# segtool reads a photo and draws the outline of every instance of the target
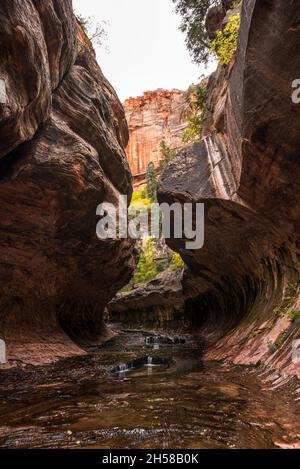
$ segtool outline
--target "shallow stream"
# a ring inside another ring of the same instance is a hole
[[[70,378],[67,362],[58,375],[45,376],[44,384],[29,386],[28,381],[2,390],[0,397],[0,447],[21,448],[71,448],[75,447],[92,448],[253,448],[296,447],[300,443],[299,406],[294,400],[289,400],[282,391],[273,390],[261,381],[255,368],[233,367],[220,363],[204,362],[201,357],[201,344],[188,336],[167,338],[137,331],[121,331],[94,353],[92,371],[99,362],[100,375],[91,373],[83,378]]]

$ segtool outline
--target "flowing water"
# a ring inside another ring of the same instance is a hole
[[[13,383],[0,389],[0,446],[14,448],[193,448],[253,448],[298,447],[300,439],[299,416],[299,404],[279,390],[273,391],[258,378],[258,372],[255,368],[239,367],[230,367],[224,364],[203,362],[201,358],[201,344],[189,337],[168,339],[135,331],[123,331],[95,352],[91,363],[83,358],[81,364],[75,361],[77,369],[72,376],[69,371],[71,365],[68,361],[57,371],[48,376],[44,371],[43,379],[32,371],[22,383],[22,374],[15,374]]]

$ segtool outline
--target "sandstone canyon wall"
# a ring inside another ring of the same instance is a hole
[[[300,135],[300,106],[293,104],[291,97],[293,80],[298,76],[300,64],[300,30],[296,23],[300,13],[300,3],[295,1],[290,9],[285,0],[244,0],[238,52],[232,64],[227,68],[221,67],[211,76],[208,86],[208,111],[202,142],[185,149],[173,159],[163,174],[159,191],[159,201],[203,202],[205,206],[205,247],[198,251],[187,251],[183,240],[169,240],[169,246],[180,252],[188,266],[183,283],[187,312],[213,346],[208,356],[212,358],[229,358],[237,363],[262,364],[269,366],[276,384],[281,384],[290,375],[300,375],[299,365],[292,358],[293,345],[300,338],[299,317],[300,302],[299,297],[300,170],[299,161]]]
[[[171,149],[178,149],[182,147],[182,134],[187,125],[185,120],[181,113],[184,107],[185,101],[184,91],[174,90],[170,91],[159,89],[158,90],[146,92],[140,97],[127,99],[124,103],[124,107],[129,128],[129,142],[126,150],[127,156],[134,178],[134,187],[136,190],[145,185],[145,178],[148,165],[152,161],[157,168],[157,166],[162,157],[160,145],[163,139]]]
[[[96,236],[96,208],[103,200],[117,205],[119,193],[132,195],[132,178],[124,149],[128,141],[128,132],[124,111],[113,89],[99,69],[90,42],[74,18],[71,0],[2,0],[0,4],[0,74],[1,92],[0,115],[0,234],[0,336],[7,342],[9,359],[21,358],[33,361],[67,353],[80,353],[79,349],[68,339],[67,335],[79,341],[97,340],[103,332],[102,313],[106,304],[129,279],[134,267],[131,242],[126,241],[99,241]]]

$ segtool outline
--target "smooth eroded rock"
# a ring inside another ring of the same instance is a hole
[[[82,353],[68,340],[67,335],[79,342],[96,341],[105,333],[102,317],[104,307],[119,289],[128,282],[134,267],[133,244],[126,240],[99,240],[96,235],[96,207],[103,202],[111,202],[118,208],[118,194],[132,195],[132,179],[124,148],[127,144],[128,134],[124,111],[114,90],[105,78],[96,62],[90,42],[76,22],[70,0],[5,1],[0,4],[0,77],[6,83],[7,105],[0,104],[0,154],[1,239],[0,250],[0,333],[7,342],[9,358],[21,357],[33,362],[47,355],[51,357],[68,353]]]
[[[231,357],[238,363],[266,363],[292,374],[300,374],[291,357],[292,344],[300,329],[288,319],[288,312],[297,308],[299,284],[299,229],[300,209],[299,200],[300,188],[299,181],[300,107],[291,101],[292,83],[298,72],[300,64],[300,31],[295,25],[300,13],[300,5],[295,3],[288,9],[285,0],[243,1],[239,47],[235,60],[228,68],[220,67],[211,77],[208,84],[208,113],[204,125],[202,142],[178,154],[163,173],[159,193],[159,201],[205,203],[205,243],[203,249],[196,251],[186,251],[184,240],[170,240],[169,245],[180,253],[189,267],[184,279],[184,290],[188,300],[187,308],[193,312],[195,322],[213,342],[225,336],[211,352],[213,358]],[[287,309],[283,301],[288,296],[290,302]],[[287,293],[293,288],[293,295]]]
[[[162,274],[147,284],[137,286],[128,292],[120,293],[108,304],[109,320],[113,322],[121,322],[133,326],[175,328],[184,325],[186,321],[184,310],[184,300],[181,281],[182,274],[179,270]]]

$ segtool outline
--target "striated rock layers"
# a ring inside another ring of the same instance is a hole
[[[184,129],[187,127],[186,120],[182,115],[182,111],[185,103],[184,91],[175,90],[169,91],[161,89],[154,91],[145,92],[142,97],[127,99],[124,103],[124,107],[129,128],[129,143],[126,150],[127,156],[134,178],[134,188],[137,190],[145,185],[145,178],[148,165],[152,161],[156,167],[162,157],[160,145],[163,139],[171,149],[178,149],[182,147],[182,136]]]
[[[130,326],[138,326],[160,328],[175,328],[182,327],[187,321],[185,314],[184,301],[181,278],[182,276],[181,271],[170,271],[162,274],[147,284],[143,284],[136,287],[128,292],[121,292],[109,303],[108,307],[109,317],[111,322],[121,322]]]
[[[89,41],[77,23],[73,14],[71,0],[2,0],[0,7],[0,187],[0,337],[7,341],[9,358],[21,357],[33,361],[45,357],[80,351],[66,336],[82,341],[97,340],[103,332],[102,311],[115,292],[128,281],[134,266],[131,243],[125,241],[99,241],[96,236],[96,208],[103,200],[117,204],[118,193],[132,195],[132,178],[124,149],[128,141],[128,132],[124,111],[113,89],[103,75],[97,64]]]
[[[300,30],[297,22],[300,15],[300,5],[296,2],[288,9],[285,0],[244,0],[243,5],[239,47],[235,62],[227,69],[221,67],[211,76],[208,87],[208,114],[201,143],[185,150],[172,161],[163,174],[159,194],[160,201],[205,202],[205,247],[198,251],[187,251],[183,240],[170,240],[170,246],[180,252],[189,268],[185,273],[184,284],[187,309],[193,312],[194,321],[215,345],[209,354],[213,358],[229,358],[238,363],[267,364],[278,370],[274,375],[278,384],[284,381],[287,375],[300,374],[299,363],[295,349],[300,334],[298,317],[300,306],[299,296],[300,170],[299,150],[300,146],[300,106],[292,103],[291,97],[293,80],[297,77],[300,65]]]

